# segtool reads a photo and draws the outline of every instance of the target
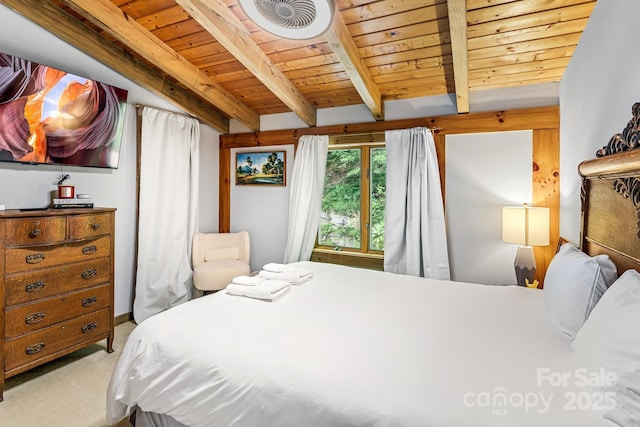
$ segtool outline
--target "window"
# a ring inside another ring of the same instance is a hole
[[[384,218],[386,185],[386,151],[383,143],[331,147],[328,152],[320,223],[318,235],[318,247],[367,253],[384,251]]]

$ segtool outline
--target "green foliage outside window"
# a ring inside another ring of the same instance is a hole
[[[370,212],[361,213],[361,196],[362,150],[358,148],[333,149],[328,152],[322,207],[322,211],[318,239],[319,245],[344,248],[361,249],[361,221],[366,221],[370,214],[369,241],[370,250],[384,250],[384,217],[386,152],[384,148],[372,148],[370,156],[371,177],[369,193],[370,199]]]
[[[322,210],[319,239],[319,244],[335,247],[360,248],[360,190],[361,154],[359,149],[337,149],[328,151],[322,206]]]
[[[384,250],[384,232],[386,189],[386,152],[385,148],[373,148],[371,151],[371,158],[370,165],[371,169],[370,198],[370,234],[369,243],[370,249],[380,251]]]

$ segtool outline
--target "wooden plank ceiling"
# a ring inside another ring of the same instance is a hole
[[[470,92],[560,81],[595,4],[593,0],[336,0],[337,15],[331,28],[323,35],[314,39],[298,41],[281,39],[262,30],[247,18],[235,0],[0,0],[4,4],[62,38],[131,80],[161,96],[224,133],[228,132],[230,118],[236,119],[252,130],[259,130],[259,115],[293,111],[308,125],[315,126],[317,109],[365,103],[376,120],[384,120],[384,101],[454,93],[459,114],[469,112]]]

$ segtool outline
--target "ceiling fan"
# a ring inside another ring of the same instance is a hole
[[[264,30],[281,37],[289,39],[308,39],[316,37],[324,33],[332,23],[335,11],[334,0],[239,0],[239,4],[248,17]]]

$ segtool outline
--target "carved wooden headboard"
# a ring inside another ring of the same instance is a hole
[[[610,140],[608,144],[596,153],[597,158],[583,162],[579,165],[579,172],[582,178],[581,196],[582,202],[582,220],[580,246],[589,255],[608,254],[618,268],[619,274],[630,268],[640,270],[640,103],[635,103],[632,109],[633,116],[622,133],[615,134]]]

